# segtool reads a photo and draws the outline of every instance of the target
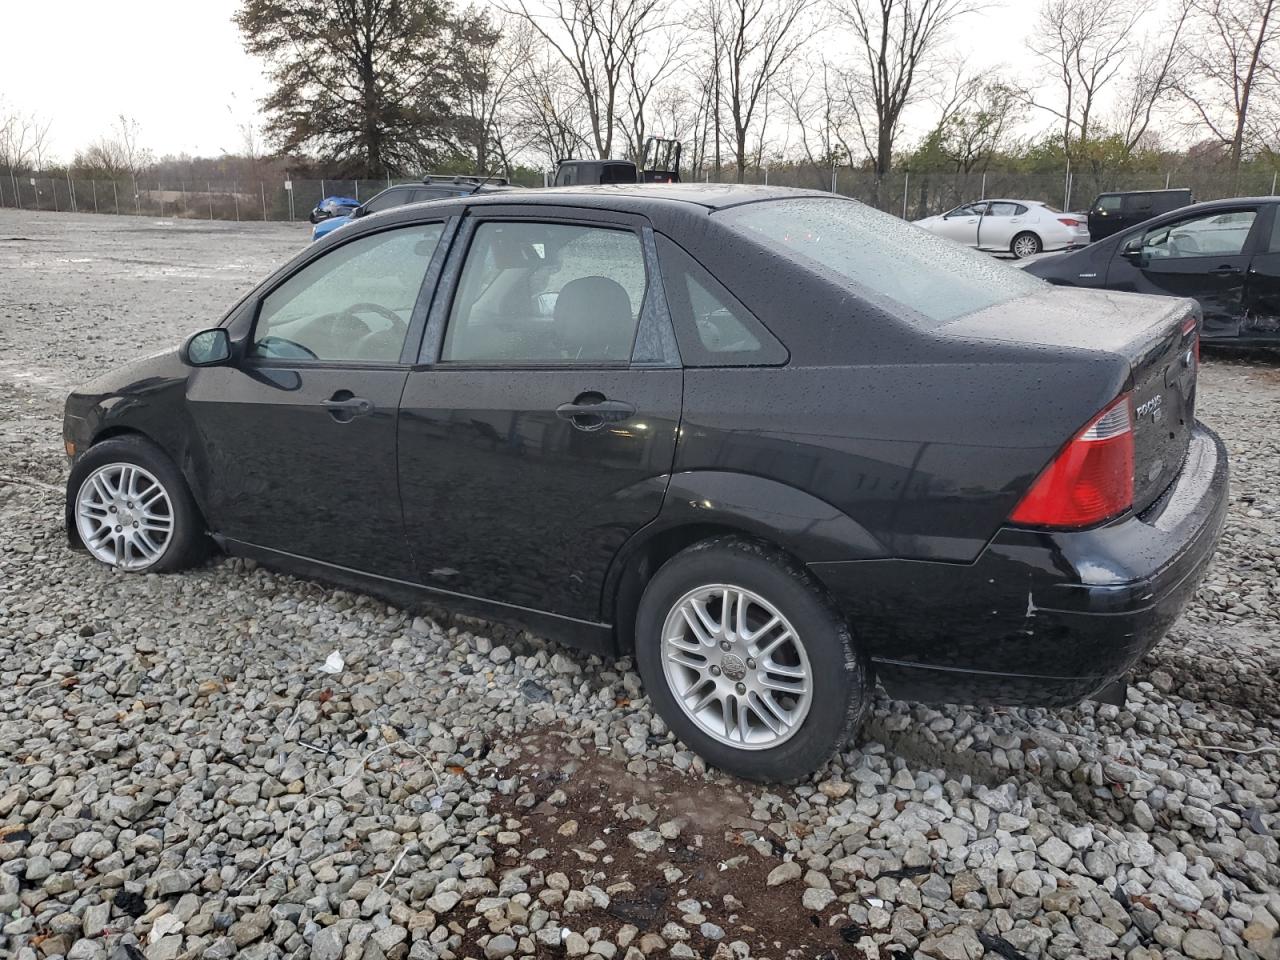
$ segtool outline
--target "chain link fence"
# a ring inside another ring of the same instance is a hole
[[[994,197],[1042,201],[1063,210],[1086,210],[1100,191],[1190,188],[1196,200],[1276,194],[1278,177],[1275,171],[1246,170],[1237,175],[1210,167],[1190,167],[1159,173],[1115,173],[1067,172],[1049,174],[991,171],[954,174],[897,171],[880,178],[865,170],[835,166],[788,165],[784,167],[747,169],[744,182],[826,190],[849,196],[902,217],[914,219],[941,213],[965,202]],[[413,183],[414,179],[302,179],[242,182],[85,179],[12,174],[0,175],[0,208],[237,221],[302,221],[324,196],[346,196],[362,202],[394,183]],[[534,173],[525,176],[519,186],[541,187],[550,177]],[[703,173],[695,179],[712,181],[715,177]],[[727,169],[720,180],[736,179]]]

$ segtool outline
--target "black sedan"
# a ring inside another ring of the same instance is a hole
[[[372,215],[301,253],[183,347],[135,363],[82,386],[67,399],[64,440],[72,460],[66,507],[70,536],[96,559],[127,571],[174,571],[200,561],[209,546],[410,603],[438,600],[455,609],[518,622],[603,655],[633,654],[657,710],[681,738],[715,764],[749,778],[786,779],[812,772],[860,723],[876,680],[898,698],[1066,705],[1112,684],[1162,636],[1195,588],[1214,549],[1227,504],[1227,458],[1217,437],[1194,420],[1198,323],[1195,302],[1056,288],[851,200],[784,189],[688,185],[553,190],[437,201]]]
[[[1280,346],[1280,197],[1227,199],[1191,205],[1155,218],[1075,252],[1040,257],[1026,262],[1024,269],[1055,284],[1197,298],[1203,311],[1202,340],[1226,346]]]

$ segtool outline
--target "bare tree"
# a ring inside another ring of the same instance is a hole
[[[1026,98],[1030,104],[1053,115],[1061,124],[1061,140],[1065,154],[1071,155],[1073,142],[1087,141],[1096,118],[1099,94],[1122,71],[1138,24],[1151,7],[1149,0],[1044,0],[1031,48],[1053,69],[1061,100],[1050,103],[1032,93]]]
[[[455,124],[460,143],[473,160],[478,173],[484,174],[492,171],[495,158],[509,177],[511,164],[504,121],[508,104],[519,78],[534,56],[534,35],[527,23],[516,18],[494,22],[487,12],[471,7],[461,13],[456,33],[459,94]]]
[[[891,168],[893,147],[899,133],[904,110],[920,93],[920,73],[943,42],[948,29],[957,19],[982,7],[980,0],[833,0],[836,11],[855,37],[855,64],[848,80],[859,136],[878,176],[886,174]]]
[[[51,121],[43,120],[35,113],[22,113],[0,102],[0,166],[8,167],[11,172],[19,170],[41,170],[45,165]]]
[[[1237,174],[1251,134],[1251,113],[1255,102],[1272,100],[1280,94],[1280,49],[1280,4],[1275,0],[1194,0],[1194,39],[1190,46],[1188,78],[1179,89],[1193,107],[1200,122],[1220,144],[1227,148],[1232,169]]]
[[[721,139],[718,134],[720,113],[726,106],[731,129],[731,141],[737,181],[743,182],[748,158],[748,136],[754,128],[759,141],[763,142],[765,133],[761,115],[768,95],[784,67],[797,56],[813,33],[807,17],[813,7],[812,0],[709,0],[706,20],[713,29],[712,66],[716,80],[717,148]]]
[[[1011,83],[998,76],[968,75],[959,67],[939,99],[941,110],[938,122],[933,133],[939,152],[954,165],[956,172],[967,174],[977,170],[985,170],[996,152],[1005,146],[1010,133],[1022,118],[1022,92]]]
[[[535,52],[519,72],[508,107],[511,126],[511,141],[506,148],[510,153],[531,153],[547,168],[552,167],[561,158],[580,156],[583,150],[590,149],[592,135],[588,111],[568,69],[559,55],[548,49]]]
[[[606,159],[612,156],[628,79],[628,64],[643,49],[650,34],[663,28],[668,0],[540,0],[544,5],[530,8],[528,0],[516,0],[518,7],[512,12],[524,17],[541,36],[568,69],[589,119],[593,146],[598,157]]]
[[[779,96],[801,156],[812,172],[815,185],[824,189],[829,186],[829,169],[833,163],[853,165],[861,147],[855,148],[859,135],[857,123],[851,105],[854,101],[848,86],[848,77],[824,58],[819,56],[816,61],[798,64],[780,87]]]
[[[623,107],[625,120],[623,131],[630,157],[638,164],[643,161],[644,146],[651,126],[651,101],[676,70],[682,65],[687,36],[668,26],[651,34],[626,53],[625,60],[626,97]],[[671,137],[672,131],[664,130],[664,134]]]
[[[1154,33],[1143,38],[1132,61],[1132,65],[1120,103],[1118,130],[1123,138],[1125,155],[1129,154],[1142,142],[1158,109],[1176,97],[1179,86],[1183,83],[1188,53],[1186,35],[1194,0],[1174,0],[1167,18]]]
[[[111,179],[129,176],[135,178],[154,161],[153,151],[140,145],[140,126],[136,120],[124,114],[119,114],[109,133],[100,136],[87,147],[75,155],[74,166],[91,174],[100,174]]]

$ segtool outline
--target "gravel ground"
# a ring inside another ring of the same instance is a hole
[[[240,291],[307,241],[305,225],[230,225],[0,211],[0,718],[0,956],[24,958],[337,957],[858,958],[1280,958],[1280,369],[1273,360],[1205,360],[1201,415],[1225,437],[1234,459],[1232,508],[1218,560],[1185,617],[1135,674],[1124,708],[1086,704],[1070,710],[939,710],[881,699],[863,740],[799,787],[752,787],[707,771],[655,718],[628,661],[606,663],[496,625],[434,619],[226,558],[184,576],[122,576],[67,548],[61,522],[61,397],[76,381],[213,321]],[[346,659],[338,675],[319,668],[334,649]]]

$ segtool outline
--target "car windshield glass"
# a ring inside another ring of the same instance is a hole
[[[851,285],[859,292],[909,308],[924,319],[923,325],[933,326],[992,305],[1037,292],[1044,287],[1044,281],[858,202],[835,198],[812,197],[745,204],[717,213],[731,228],[760,245],[816,268],[819,272]]]

